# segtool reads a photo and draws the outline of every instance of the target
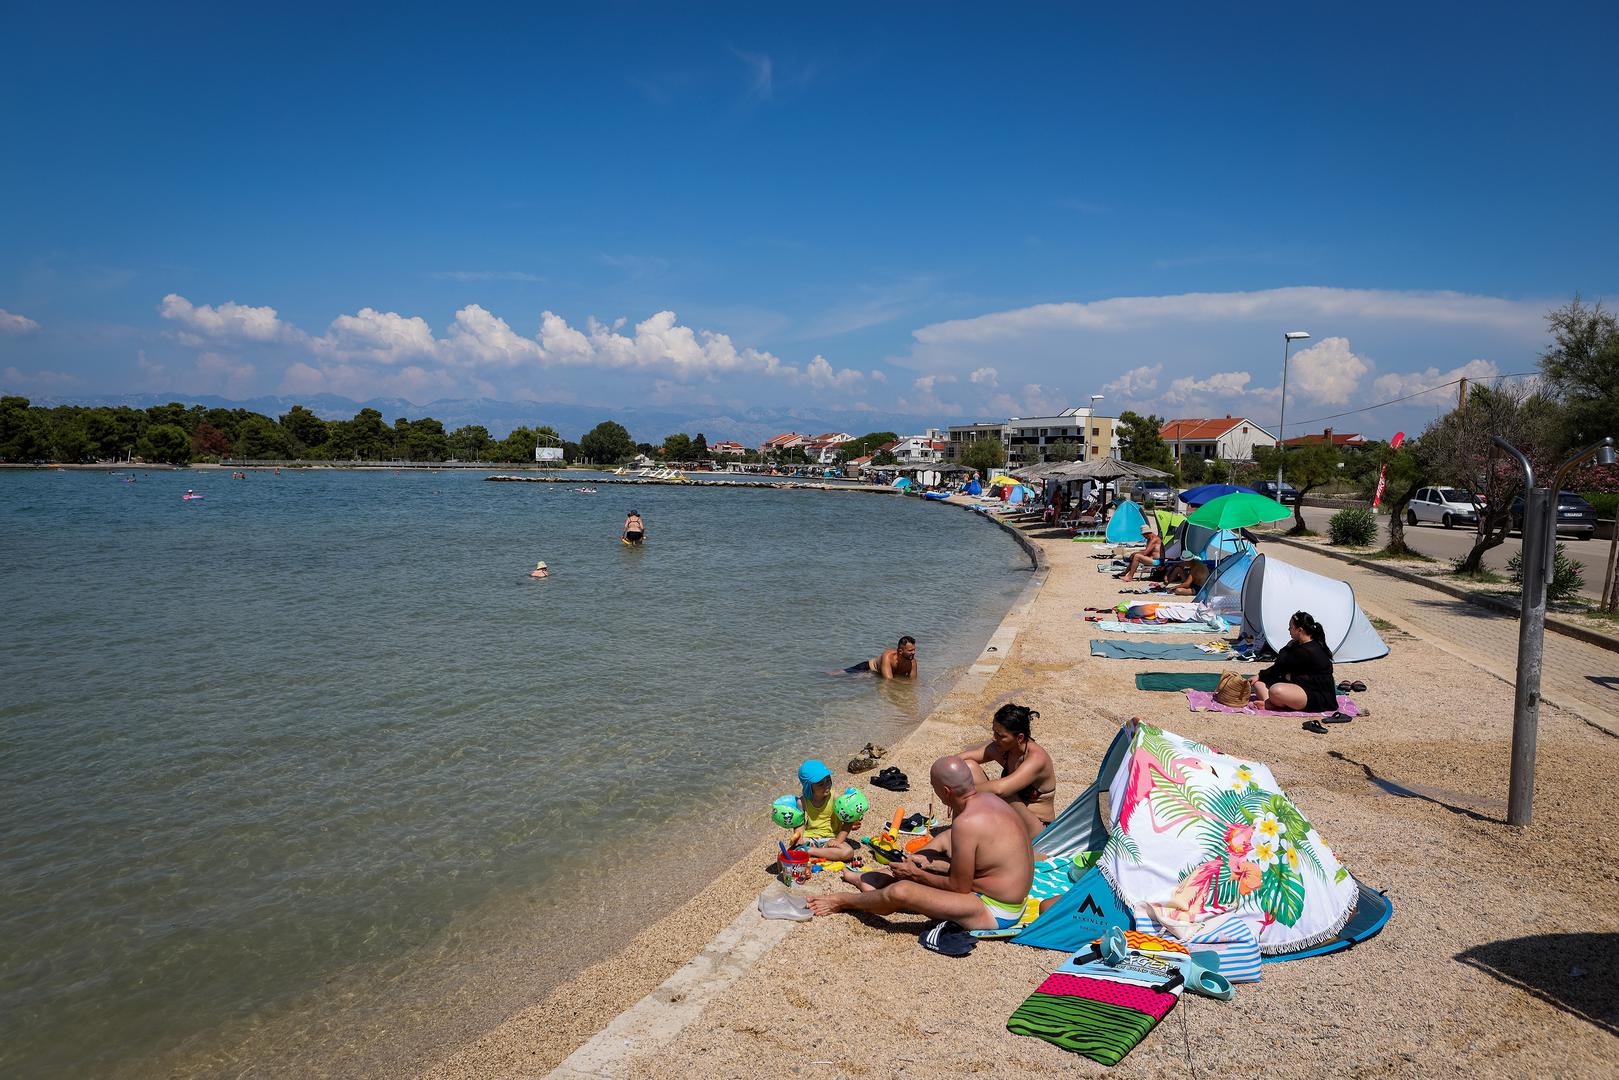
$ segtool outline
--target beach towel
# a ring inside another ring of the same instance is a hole
[[[1116,968],[1097,961],[1077,965],[1074,957],[1046,979],[1010,1016],[1006,1028],[1015,1034],[1035,1037],[1109,1066],[1117,1064],[1152,1031],[1177,1002],[1182,991],[1176,967],[1153,957],[1133,954]]]
[[[1214,616],[1212,622],[1178,622],[1174,623],[1134,622],[1115,620],[1099,620],[1095,624],[1099,629],[1110,632],[1131,633],[1226,633],[1230,628],[1222,616]]]
[[[1228,943],[1241,938],[1236,919],[1254,936],[1259,954],[1270,955],[1308,949],[1334,938],[1354,913],[1359,887],[1314,828],[1283,792],[1266,765],[1222,754],[1198,742],[1146,724],[1135,724],[1126,761],[1116,772],[1110,784],[1110,837],[1097,867],[1136,916],[1137,929],[1189,942],[1212,933]]]
[[[1316,712],[1270,710],[1262,707],[1255,701],[1244,707],[1227,706],[1215,701],[1213,694],[1197,689],[1186,689],[1186,695],[1191,711],[1211,711],[1282,717],[1312,717],[1331,716],[1334,712],[1351,717],[1362,715],[1358,705],[1347,696],[1338,695],[1336,709]]]
[[[1220,663],[1230,663],[1233,658],[1229,652],[1207,653],[1192,643],[1170,643],[1139,641],[1116,641],[1092,639],[1090,643],[1091,656],[1100,658],[1169,661],[1210,661]]]
[[[1135,685],[1138,690],[1161,692],[1176,692],[1186,690],[1213,691],[1217,689],[1220,677],[1219,673],[1205,673],[1145,672],[1135,674]]]

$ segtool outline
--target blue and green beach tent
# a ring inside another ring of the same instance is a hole
[[[1106,531],[1106,540],[1111,543],[1141,543],[1141,529],[1146,523],[1139,506],[1132,501],[1125,501],[1117,506],[1109,520]]]

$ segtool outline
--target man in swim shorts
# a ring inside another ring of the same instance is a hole
[[[637,510],[632,509],[628,513],[622,532],[622,539],[632,544],[642,542],[645,536],[645,525]]]
[[[1018,814],[999,796],[976,790],[970,766],[957,755],[938,758],[929,774],[936,797],[955,814],[950,829],[922,851],[891,864],[887,869],[857,873],[847,870],[841,877],[861,891],[853,893],[834,893],[810,897],[807,904],[817,917],[841,911],[863,911],[882,916],[903,911],[954,921],[968,929],[1004,929],[1019,922],[1033,878],[1033,859],[1026,831]]]
[[[870,672],[887,679],[915,679],[917,674],[916,653],[916,640],[909,635],[901,637],[895,648],[887,650],[875,657],[846,669],[848,673]]]

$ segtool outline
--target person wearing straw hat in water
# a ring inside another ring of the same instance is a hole
[[[544,578],[548,577],[550,573],[546,562],[542,560],[537,562],[535,568],[528,575],[532,578]]]

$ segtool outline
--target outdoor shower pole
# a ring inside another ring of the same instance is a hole
[[[1524,476],[1525,490],[1521,561],[1523,576],[1507,820],[1510,825],[1528,825],[1531,818],[1546,605],[1545,546],[1544,514],[1547,502],[1547,490],[1535,486],[1533,468],[1526,456],[1498,435],[1493,440],[1494,445],[1509,452],[1517,461]]]

